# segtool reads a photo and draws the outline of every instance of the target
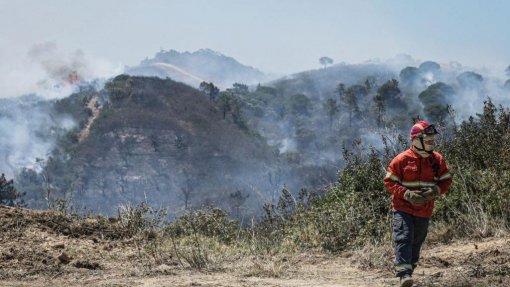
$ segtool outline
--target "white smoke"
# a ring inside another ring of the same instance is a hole
[[[108,78],[123,72],[122,64],[114,64],[102,59],[94,58],[86,56],[81,50],[70,52],[63,51],[57,47],[57,44],[53,42],[44,42],[46,43],[35,44],[26,51],[19,48],[15,48],[11,49],[7,48],[0,51],[0,60],[2,64],[0,67],[0,98],[10,98],[28,94],[35,94],[46,99],[56,99],[65,97],[74,92],[79,83],[88,82],[98,78]],[[2,47],[9,47],[9,43],[2,43]]]
[[[290,138],[284,138],[279,144],[279,151],[280,153],[293,152],[297,150],[297,145],[294,139]]]
[[[427,87],[435,83],[436,82],[435,79],[434,74],[430,72],[428,72],[423,74],[423,78],[425,82],[425,84]]]
[[[0,134],[4,135],[0,143],[0,171],[10,177],[14,176],[22,167],[34,168],[36,163],[36,158],[46,159],[56,142],[59,131],[65,131],[75,127],[75,122],[68,116],[57,116],[52,113],[52,104],[35,96],[26,96],[14,99],[0,99]]]
[[[57,138],[64,132],[77,126],[70,116],[60,116],[55,114],[53,110],[53,101],[67,97],[77,91],[80,85],[90,85],[90,82],[101,83],[105,80],[96,80],[108,78],[122,72],[122,65],[115,65],[103,60],[88,57],[81,51],[67,52],[59,50],[55,43],[51,42],[34,45],[25,52],[21,48],[16,48],[0,38],[0,42],[3,48],[0,52],[0,110],[0,134],[4,135],[0,143],[0,171],[11,177],[23,167],[35,167],[36,158],[46,159],[56,144]]]

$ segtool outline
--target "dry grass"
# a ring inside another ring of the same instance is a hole
[[[236,271],[247,277],[260,277],[279,278],[283,278],[288,274],[291,269],[291,265],[287,256],[280,255],[278,256],[252,256],[244,258],[240,261]]]

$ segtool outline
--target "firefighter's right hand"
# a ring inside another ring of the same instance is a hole
[[[421,190],[407,190],[404,194],[404,199],[411,203],[411,204],[416,205],[422,204],[426,202],[428,202],[427,201],[426,197],[422,194]]]
[[[422,195],[429,201],[437,198],[440,194],[440,190],[439,186],[435,185],[432,187],[426,187],[421,189]]]

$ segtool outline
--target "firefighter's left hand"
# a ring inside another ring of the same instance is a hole
[[[421,193],[426,199],[428,201],[435,199],[440,195],[440,190],[439,186],[435,185],[432,187],[426,187],[421,189],[422,193]]]

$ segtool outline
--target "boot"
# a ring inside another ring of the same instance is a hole
[[[405,274],[404,275],[400,277],[400,287],[409,287],[413,286],[414,281],[413,280],[410,274]]]

